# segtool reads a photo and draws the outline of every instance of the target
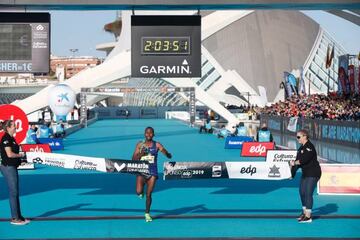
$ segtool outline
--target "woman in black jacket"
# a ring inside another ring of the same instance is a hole
[[[301,223],[308,223],[312,222],[311,212],[313,205],[313,193],[315,189],[316,185],[319,180],[321,176],[321,170],[320,165],[317,159],[317,153],[314,145],[310,142],[308,132],[305,130],[301,130],[297,132],[297,140],[301,145],[297,153],[296,161],[291,161],[289,165],[296,167],[300,167],[302,170],[302,175],[299,190],[303,210],[297,220]]]
[[[15,122],[11,120],[8,120],[3,123],[3,129],[5,133],[1,139],[0,145],[1,161],[0,169],[2,174],[4,177],[8,187],[9,193],[9,199],[12,219],[11,219],[10,223],[14,225],[24,225],[30,222],[30,221],[24,218],[21,214],[19,196],[19,184],[18,167],[21,163],[21,158],[23,158],[24,154],[19,152],[20,149],[13,136],[16,132]]]

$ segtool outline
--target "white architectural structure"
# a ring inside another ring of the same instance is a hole
[[[231,104],[239,105],[248,103],[262,106],[264,102],[258,91],[259,86],[265,87],[269,102],[280,98],[283,94],[279,88],[282,78],[283,72],[304,67],[306,87],[310,83],[311,92],[326,92],[327,75],[324,75],[324,64],[321,59],[325,59],[324,54],[328,42],[334,43],[336,51],[334,69],[330,75],[335,82],[337,65],[336,58],[345,51],[324,32],[317,23],[298,11],[281,11],[277,10],[265,11],[232,11],[223,11],[205,12],[202,21],[202,78],[177,79],[129,80],[129,84],[158,84],[155,86],[161,86],[169,84],[174,86],[195,87],[197,100],[212,109],[231,123],[237,122],[236,118],[222,105]],[[95,87],[107,84],[119,79],[128,78],[130,74],[130,11],[122,11],[122,32],[112,51],[104,62],[99,66],[81,72],[65,82],[78,94],[81,87]],[[17,103],[26,113],[30,113],[46,106],[47,102],[41,101],[47,98],[48,89],[46,88],[30,97]],[[164,96],[156,93],[147,96],[139,95],[129,100],[124,96],[124,102],[135,103],[142,105],[148,98],[158,103],[164,100]],[[140,12],[136,10],[136,14],[196,14],[195,11]],[[169,105],[184,102],[173,96],[165,104]],[[89,99],[92,103],[105,98],[103,96],[97,96]],[[186,99],[187,95],[181,95]]]

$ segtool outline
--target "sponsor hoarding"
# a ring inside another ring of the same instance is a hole
[[[226,137],[225,142],[225,148],[228,149],[241,149],[244,142],[253,142],[253,138],[245,136],[237,136],[233,137],[229,136],[230,137]]]
[[[44,152],[51,153],[51,149],[49,145],[50,144],[22,144],[21,147],[22,151],[25,152]]]
[[[14,136],[15,140],[19,145],[24,140],[29,127],[29,123],[26,115],[22,109],[14,105],[7,104],[5,105],[0,105],[0,121],[13,120],[15,124],[16,128],[16,132]],[[0,131],[0,140],[5,132],[1,128]]]
[[[48,144],[50,146],[51,150],[62,150],[64,149],[63,140],[64,139],[58,138],[39,138],[39,142],[42,144]]]
[[[273,150],[274,148],[274,143],[272,142],[244,142],[242,148],[241,152],[241,156],[246,157],[266,157],[266,155],[268,150]]]

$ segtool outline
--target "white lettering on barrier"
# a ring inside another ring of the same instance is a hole
[[[44,152],[43,148],[39,148],[37,145],[35,148],[31,148],[29,149],[31,153],[32,152]]]
[[[249,151],[251,152],[249,153],[255,153],[259,155],[261,155],[266,152],[266,147],[260,144],[261,145],[256,146],[252,146]]]

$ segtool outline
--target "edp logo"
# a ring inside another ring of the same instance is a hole
[[[240,171],[241,174],[250,174],[250,176],[251,176],[256,173],[256,167],[252,167],[250,164],[250,166],[246,168],[247,167],[242,167]]]

